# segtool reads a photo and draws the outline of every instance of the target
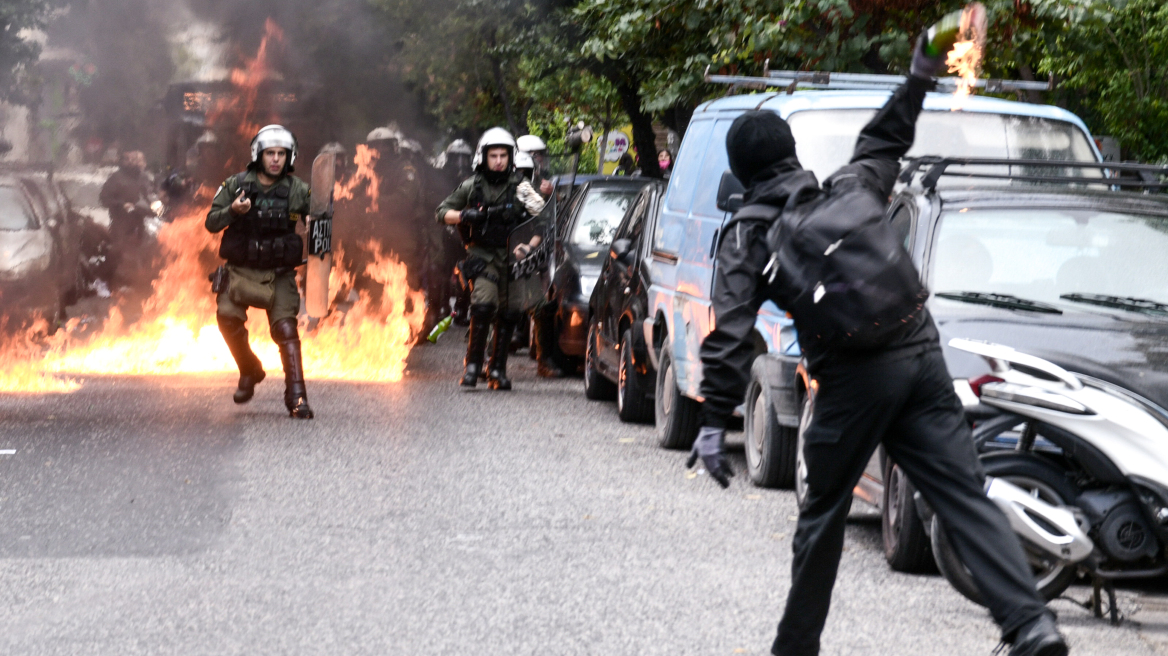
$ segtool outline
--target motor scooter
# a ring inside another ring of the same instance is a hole
[[[1109,594],[1111,621],[1119,622],[1114,599],[1114,580],[1160,576],[1168,571],[1168,411],[1146,399],[1110,383],[1066,370],[1048,361],[999,344],[954,338],[949,346],[983,357],[991,367],[991,373],[972,380],[953,381],[973,426],[973,435],[986,476],[986,495],[1002,509],[1020,539],[1032,567],[1040,594],[1048,600],[1058,597],[1081,573],[1093,581],[1095,614],[1101,617],[1101,590]],[[913,499],[928,531],[938,569],[959,592],[976,603],[983,603],[976,582],[957,556],[945,534],[944,526],[917,493]]]

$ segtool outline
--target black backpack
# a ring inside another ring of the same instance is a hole
[[[872,350],[888,344],[907,326],[919,320],[929,294],[895,230],[885,218],[885,205],[873,194],[857,190],[828,196],[816,187],[809,186],[792,193],[784,209],[765,206],[746,206],[734,218],[767,210],[771,216],[779,215],[768,231],[767,240],[772,256],[763,274],[769,279],[769,297],[793,317],[804,350]]]

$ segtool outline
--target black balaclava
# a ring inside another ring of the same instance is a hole
[[[795,140],[787,122],[772,111],[747,111],[734,120],[726,135],[726,146],[731,172],[748,188],[755,182],[772,176],[777,165],[784,170],[792,170],[800,168],[796,157]]]

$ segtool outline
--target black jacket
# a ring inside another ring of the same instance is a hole
[[[822,203],[825,210],[836,212],[854,206],[857,211],[868,211],[874,200],[886,206],[900,168],[899,162],[914,142],[916,121],[922,109],[925,93],[934,87],[934,82],[910,76],[859,134],[851,161],[829,177],[823,184],[821,194],[814,174],[801,168],[794,157],[776,163],[767,172],[754,178],[744,197],[745,205],[760,204],[784,208],[792,194],[800,194],[797,204],[827,197],[833,202]],[[917,322],[906,325],[901,335],[878,351],[821,351],[801,339],[801,346],[811,371],[836,363],[890,355],[904,355],[913,351],[939,347],[939,338],[935,325],[926,311]],[[739,218],[737,214],[728,223],[732,224]],[[818,210],[812,209],[812,219]]]

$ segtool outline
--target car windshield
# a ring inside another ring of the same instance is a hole
[[[1156,216],[1087,210],[1026,208],[1007,210],[969,210],[947,211],[940,219],[932,261],[930,289],[936,293],[971,292],[1012,295],[1024,300],[1066,306],[1070,303],[1082,308],[1084,304],[1138,310],[1134,301],[1168,304],[1168,215]]]
[[[1069,122],[1041,118],[989,113],[925,111],[919,118],[915,141],[907,156],[938,155],[962,157],[1029,159],[1072,161],[1097,161],[1084,132]],[[804,168],[812,170],[822,182],[851,158],[858,133],[875,114],[875,110],[853,109],[849,110],[819,110],[794,112],[788,119],[796,140],[797,155]],[[1061,175],[1044,171],[1041,175]]]
[[[571,243],[583,250],[594,254],[606,248],[610,243],[627,209],[639,190],[635,187],[623,187],[619,188],[590,188],[585,197],[571,236]]]
[[[19,231],[33,229],[34,225],[31,215],[18,190],[12,187],[6,187],[0,186],[0,230],[9,231]]]

